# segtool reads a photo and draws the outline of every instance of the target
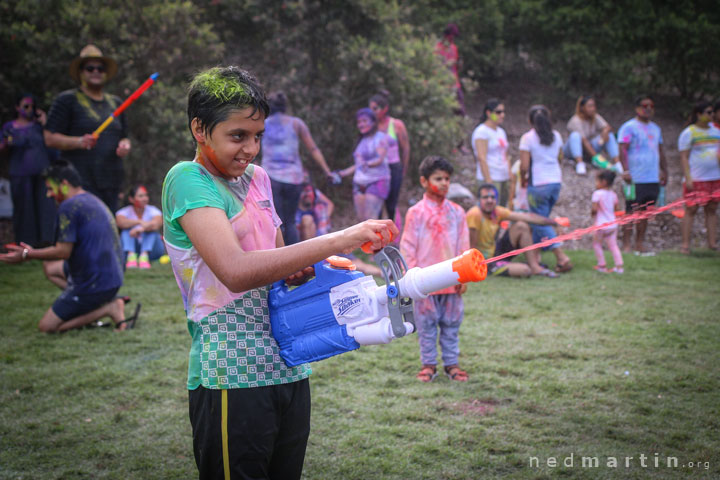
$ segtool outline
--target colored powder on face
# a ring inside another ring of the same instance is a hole
[[[207,167],[204,162],[206,157],[218,171],[223,175],[227,177],[231,176],[227,171],[227,170],[220,165],[216,154],[214,150],[209,146],[205,144],[197,144],[201,152],[198,157],[203,166]]]
[[[197,88],[214,97],[224,102],[230,102],[238,104],[250,104],[252,101],[252,94],[237,79],[229,77],[223,76],[220,69],[216,67],[207,70],[197,75],[193,80],[191,84],[191,89]]]
[[[65,200],[67,194],[70,189],[65,185],[61,185],[53,179],[48,178],[46,181],[46,184],[50,191],[52,197],[59,203]]]
[[[493,113],[490,114],[490,118],[493,122],[497,123],[499,118],[497,114],[493,112]]]
[[[50,178],[49,177],[46,181],[47,186],[48,186],[53,194],[58,194],[59,192],[59,187],[58,183],[54,180]]]

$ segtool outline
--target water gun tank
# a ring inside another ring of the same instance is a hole
[[[330,257],[330,259],[315,264],[315,277],[303,285],[293,288],[288,288],[284,281],[276,282],[270,292],[269,297],[270,316],[272,332],[280,348],[280,354],[288,366],[294,366],[303,363],[321,360],[338,354],[357,349],[361,346],[352,336],[348,335],[346,325],[338,325],[328,293],[332,288],[365,277],[362,273],[355,270],[350,260],[340,257]]]

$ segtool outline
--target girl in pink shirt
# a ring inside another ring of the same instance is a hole
[[[600,272],[605,273],[615,272],[620,274],[624,273],[622,255],[617,243],[617,234],[618,226],[614,224],[594,232],[593,245],[598,263],[594,268]],[[598,173],[596,180],[596,189],[592,195],[592,215],[594,219],[594,225],[602,225],[615,220],[615,209],[618,202],[617,194],[611,189],[616,173],[610,170],[603,170]],[[612,254],[614,262],[614,269],[607,269],[602,244],[603,240]]]

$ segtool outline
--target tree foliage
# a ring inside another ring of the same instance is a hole
[[[33,93],[41,99],[40,106],[48,110],[55,95],[62,91],[76,86],[68,74],[69,63],[86,43],[94,43],[107,55],[115,59],[119,66],[118,75],[108,84],[107,91],[125,99],[153,72],[160,72],[159,81],[126,111],[130,122],[133,151],[125,161],[129,179],[150,184],[159,192],[159,185],[170,164],[193,154],[187,127],[185,85],[191,73],[201,67],[220,62],[224,48],[210,23],[203,22],[195,5],[187,1],[146,0],[142,2],[113,0],[86,0],[70,1],[21,0],[0,2],[0,90],[2,97],[2,118],[14,118],[14,97],[23,92]]]
[[[226,45],[238,45],[238,49],[228,48],[228,59],[239,64],[249,65],[265,83],[269,90],[283,90],[288,94],[293,113],[306,121],[332,168],[344,167],[352,163],[351,154],[357,140],[354,114],[357,109],[368,106],[368,98],[382,88],[391,92],[391,114],[404,120],[410,133],[412,160],[415,165],[429,152],[449,152],[463,134],[461,120],[452,115],[455,99],[452,87],[452,77],[432,52],[437,38],[424,35],[403,19],[401,7],[398,3],[374,0],[322,1],[288,1],[238,0],[221,2],[207,11],[207,18],[223,19],[219,29]]]
[[[130,179],[145,182],[157,189],[168,166],[193,154],[185,116],[185,95],[188,76],[203,67],[232,62],[253,71],[269,90],[283,89],[289,96],[292,112],[306,121],[333,169],[348,165],[357,136],[353,111],[367,105],[368,98],[380,88],[392,92],[391,114],[404,120],[410,133],[414,166],[428,153],[448,154],[469,127],[451,113],[454,103],[451,77],[432,52],[447,22],[459,24],[461,35],[458,41],[466,84],[535,72],[570,97],[589,91],[629,98],[640,89],[691,98],[719,94],[720,50],[712,47],[720,36],[720,10],[709,0],[619,0],[491,0],[476,2],[469,0],[345,0],[143,0],[0,0],[0,114],[4,120],[14,117],[13,99],[21,90],[36,93],[45,109],[58,92],[74,86],[66,70],[84,44],[94,43],[119,62],[120,71],[107,90],[124,98],[152,72],[160,72],[159,82],[128,110],[134,148],[127,162]]]

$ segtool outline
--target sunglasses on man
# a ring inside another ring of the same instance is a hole
[[[89,73],[91,73],[96,71],[100,73],[105,73],[106,69],[104,65],[86,65],[85,67],[84,65],[84,70]]]

